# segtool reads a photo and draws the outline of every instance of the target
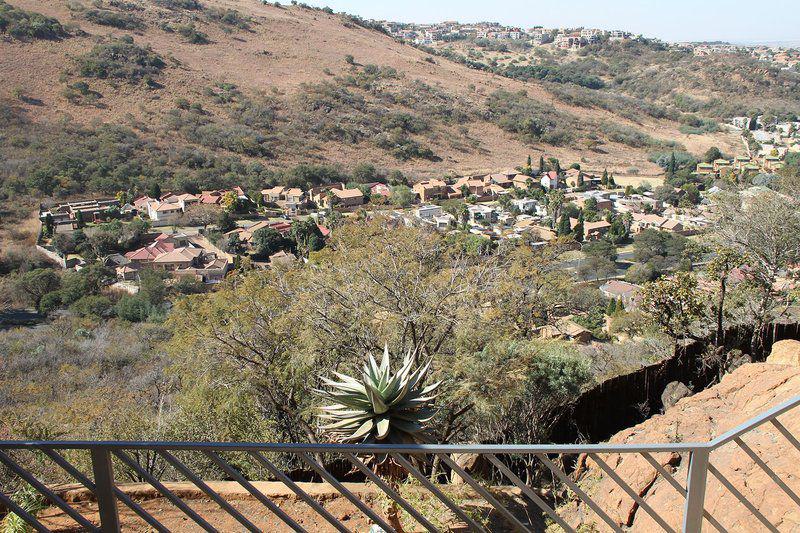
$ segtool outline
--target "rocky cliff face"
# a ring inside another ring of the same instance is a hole
[[[643,423],[616,434],[609,442],[623,443],[706,442],[782,402],[800,395],[800,368],[794,365],[761,363],[744,365],[725,377],[718,385],[681,400],[664,414],[655,416]],[[743,450],[732,442],[711,453],[711,463],[780,531],[800,531],[800,511],[794,503]],[[684,498],[639,454],[607,454],[600,457],[676,530],[681,528]],[[661,531],[661,527],[588,457],[582,457],[577,475],[584,490],[620,525],[642,532]],[[743,440],[795,493],[800,493],[800,453],[770,424],[765,424],[743,436]],[[729,531],[764,531],[764,526],[724,487],[710,474],[704,508]],[[563,509],[573,525],[592,525],[602,532],[611,529],[583,503],[574,502]],[[654,458],[670,472],[680,484],[686,487],[688,456],[654,453]],[[800,407],[778,418],[792,434],[800,438]],[[703,526],[711,532],[715,529],[706,521]]]

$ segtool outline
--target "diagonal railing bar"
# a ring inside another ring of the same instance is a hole
[[[741,504],[745,507],[770,531],[777,533],[779,530],[738,490],[733,485],[729,480],[710,463],[709,462],[708,469],[717,479],[732,495],[738,499]]]
[[[261,530],[216,492],[173,455],[163,449],[156,452],[160,455],[170,464],[222,508],[226,512],[249,531],[256,533]]]
[[[686,497],[687,493],[686,489],[657,461],[647,452],[641,452],[641,454],[656,470],[667,482],[675,488],[682,497]],[[727,530],[704,508],[703,513],[704,518],[718,531],[721,533],[727,533]]]
[[[65,458],[56,451],[52,449],[42,449],[41,451],[44,453],[63,469],[96,495],[96,486],[88,477],[81,472]],[[115,486],[114,491],[115,496],[125,504],[129,508],[156,530],[161,533],[169,533],[168,529],[140,506],[119,488]]]
[[[559,468],[544,454],[537,452],[536,456],[564,483],[604,521],[616,532],[622,533],[622,530],[616,522],[612,519],[582,490]]]
[[[485,532],[486,530],[478,524],[471,518],[457,505],[449,498],[432,482],[404,457],[398,453],[390,453],[391,457],[423,485],[429,491],[452,511],[456,516],[462,520],[475,531]]]
[[[430,522],[410,504],[396,491],[391,487],[352,453],[348,453],[344,456],[388,496],[397,503],[405,510],[421,525],[430,532],[434,533],[438,533],[437,528]]]
[[[254,451],[249,451],[250,455],[282,482],[316,512],[320,515],[341,533],[351,533],[348,529],[319,503],[302,489],[281,470],[270,461],[258,452]]]
[[[780,415],[792,409],[800,404],[800,395],[777,405],[756,417],[726,432],[709,442],[708,445],[716,449],[735,438],[756,428],[770,420],[774,420]]]
[[[642,452],[641,454],[659,474],[683,496],[685,497],[687,492],[686,490],[666,469],[647,452]]]
[[[323,478],[327,482],[335,488],[352,503],[364,514],[371,519],[387,532],[398,533],[388,523],[342,484],[321,465],[309,455],[305,453],[300,453],[299,457]]]
[[[204,454],[208,457],[224,471],[235,480],[252,495],[262,503],[268,507],[272,512],[286,524],[295,531],[305,532],[305,529],[260,491],[238,471],[225,461],[221,456],[214,452],[205,450]]]
[[[31,527],[40,533],[50,533],[50,530],[43,525],[37,518],[20,506],[4,493],[0,487],[0,503],[15,514],[17,515]]]
[[[96,486],[94,482],[89,479],[86,475],[81,472],[70,463],[61,455],[57,451],[50,449],[42,449],[41,451],[51,459],[55,463],[68,473],[96,496]]]
[[[776,419],[772,419],[771,422],[776,429],[800,452],[800,442],[795,436],[791,434],[785,426]]]
[[[643,509],[647,512],[660,527],[669,533],[675,533],[675,531],[658,513],[654,511],[652,507],[618,475],[614,469],[612,468],[596,454],[588,454],[612,480],[625,492]]]
[[[61,498],[12,459],[5,453],[0,450],[0,461],[5,464],[15,473],[29,484],[47,499],[57,506],[81,526],[90,531],[100,531],[97,527],[70,506]]]
[[[790,499],[792,499],[800,507],[800,497],[764,462],[740,437],[736,437],[734,441],[751,459],[754,463],[782,489]]]
[[[113,453],[124,463],[135,471],[160,493],[202,528],[211,533],[215,533],[218,531],[214,527],[198,514],[179,497],[171,491],[124,452],[121,450],[114,450]]]
[[[461,467],[446,454],[436,454],[444,462],[454,471],[482,497],[487,502],[493,507],[516,529],[524,532],[528,532],[529,528],[521,522],[485,488],[472,477]]]
[[[493,454],[488,454],[487,457],[501,472],[505,476],[543,511],[563,529],[568,533],[574,533],[575,530],[568,525],[549,505],[526,484],[517,476],[499,459]]]

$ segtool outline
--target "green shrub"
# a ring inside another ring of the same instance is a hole
[[[120,79],[132,82],[137,82],[156,75],[165,67],[165,63],[160,56],[148,48],[144,48],[134,44],[132,37],[112,40],[111,42],[96,45],[92,50],[76,59],[80,74],[85,77],[89,77],[105,79]]]
[[[134,15],[102,9],[92,9],[86,11],[83,15],[86,20],[95,24],[130,30],[141,29],[145,26],[142,21]]]
[[[17,39],[23,40],[34,39],[42,39],[55,40],[66,36],[67,32],[57,19],[33,12],[23,10],[10,5],[4,1],[0,0],[0,33],[6,33]]]
[[[599,89],[605,87],[605,83],[597,76],[585,74],[575,69],[573,64],[559,65],[554,63],[543,65],[511,66],[505,68],[501,73],[505,76],[525,81],[536,80],[541,80],[550,81],[558,83],[569,83],[592,89]]]
[[[198,0],[152,0],[158,6],[174,10],[193,10],[198,11],[203,10],[203,6]]]
[[[95,317],[100,318],[106,316],[114,304],[108,297],[100,295],[88,295],[82,297],[70,306],[70,311],[82,317]]]
[[[114,308],[116,315],[120,318],[132,322],[143,322],[147,320],[150,314],[154,312],[154,306],[149,302],[147,298],[141,295],[127,296],[121,298],[117,303]]]
[[[175,31],[186,39],[190,44],[208,44],[210,41],[205,33],[198,31],[193,22],[185,25],[179,25],[175,27]]]
[[[530,98],[523,92],[512,93],[504,90],[498,90],[490,95],[487,101],[487,108],[486,117],[506,131],[518,134],[528,141],[535,141],[542,140],[543,136],[559,127],[564,128],[572,122],[569,118],[559,113],[549,106]],[[552,140],[560,140],[558,135]]]
[[[206,17],[210,20],[224,25],[234,27],[248,31],[253,20],[243,15],[238,11],[234,9],[220,8],[211,8],[205,11]]]

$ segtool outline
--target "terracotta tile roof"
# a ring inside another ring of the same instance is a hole
[[[336,189],[332,189],[332,193],[337,197],[341,199],[358,198],[363,197],[363,194],[360,189],[344,189],[340,190]]]
[[[196,258],[202,256],[203,250],[199,248],[181,247],[160,255],[153,260],[154,263],[167,263],[190,262]]]

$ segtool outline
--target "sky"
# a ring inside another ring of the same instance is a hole
[[[800,46],[800,0],[770,0],[764,3],[747,0],[459,0],[305,0],[309,4],[321,7],[328,6],[337,11],[343,11],[370,19],[382,19],[403,22],[425,23],[452,20],[463,22],[490,21],[527,28],[537,25],[548,27],[597,27],[603,29],[619,29],[672,41],[710,41],[719,40],[745,44],[782,42]]]

